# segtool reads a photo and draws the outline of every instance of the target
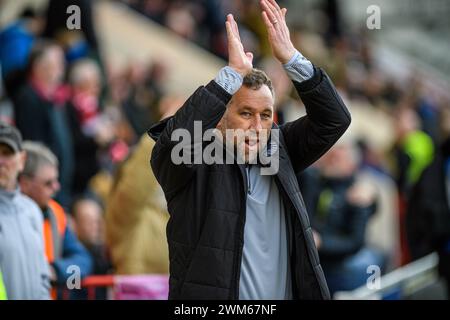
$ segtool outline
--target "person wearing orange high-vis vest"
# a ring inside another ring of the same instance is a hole
[[[77,238],[68,225],[65,211],[52,197],[59,189],[58,174],[58,160],[48,148],[41,144],[33,142],[24,142],[23,147],[27,154],[27,158],[24,169],[19,179],[22,192],[34,200],[38,205],[43,213],[44,221],[43,227],[46,257],[50,266],[51,274],[51,278],[55,286],[51,293],[52,298],[62,298],[62,293],[54,288],[67,288],[66,284],[69,277],[79,270],[80,278],[83,278],[92,272],[92,259],[90,255]]]
[[[44,222],[43,229],[44,233],[45,249],[46,256],[49,263],[53,263],[56,259],[61,257],[62,253],[63,242],[64,235],[67,225],[67,220],[64,209],[54,200],[50,200],[48,204],[47,210],[43,211],[44,215]]]

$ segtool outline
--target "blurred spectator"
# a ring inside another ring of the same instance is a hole
[[[164,20],[164,16],[170,1],[164,0],[123,0],[123,2],[127,3],[130,7],[142,13],[151,19],[163,25]]]
[[[403,265],[410,262],[411,258],[406,237],[405,220],[407,201],[410,195],[412,186],[417,182],[424,169],[429,165],[433,158],[434,154],[434,145],[432,139],[424,132],[420,130],[420,122],[416,113],[412,108],[401,106],[396,115],[396,141],[392,151],[394,158],[394,176],[396,180],[398,188],[399,215],[400,229],[401,253],[401,264]]]
[[[139,137],[147,131],[149,127],[159,119],[157,107],[160,100],[164,96],[164,91],[162,88],[162,84],[165,78],[166,68],[161,62],[154,62],[150,67],[134,64],[130,66],[127,72],[128,84],[128,95],[122,102],[122,110],[135,136]]]
[[[45,37],[54,39],[63,46],[68,61],[73,61],[80,58],[89,56],[96,59],[101,64],[100,59],[99,46],[96,33],[93,14],[93,2],[89,0],[50,0],[48,6],[46,14],[46,24],[44,34]],[[74,5],[79,8],[80,18],[80,29],[69,30],[67,24],[69,16],[67,9]]]
[[[2,77],[5,82],[5,89],[11,98],[25,79],[25,71],[31,50],[36,38],[43,30],[43,23],[42,18],[29,8],[25,8],[18,19],[3,29],[0,33],[0,60]]]
[[[189,9],[187,2],[179,1],[173,4],[169,9],[166,15],[165,24],[169,29],[178,35],[182,37],[190,40],[194,40],[196,36],[196,32],[197,26],[196,21],[194,17]]]
[[[110,270],[111,266],[108,260],[105,244],[104,232],[105,230],[103,214],[103,210],[99,202],[91,196],[81,196],[75,200],[72,206],[72,213],[74,224],[74,228],[79,239],[89,251],[94,261],[94,269],[93,274],[106,274]]]
[[[395,182],[389,174],[382,162],[383,160],[382,155],[375,150],[368,141],[363,138],[359,138],[357,142],[358,149],[361,156],[360,161],[360,167],[358,171],[358,180],[364,183],[369,183],[375,187],[377,195],[377,209],[374,215],[369,221],[366,233],[366,240],[368,244],[373,245],[382,250],[386,257],[385,270],[388,272],[400,266],[400,256],[399,258],[400,247],[398,205],[398,191]]]
[[[437,151],[436,156],[432,163],[427,167],[414,187],[411,193],[408,204],[408,209],[406,217],[406,225],[407,237],[412,260],[414,260],[424,256],[429,253],[436,251],[439,255],[439,271],[446,281],[448,297],[450,300],[450,192],[450,135],[447,131],[447,137],[440,147]],[[445,121],[449,122],[450,118],[450,112],[447,110],[444,115]]]
[[[4,87],[3,80],[0,75],[0,121],[9,124],[13,124],[14,122],[14,118],[13,105],[11,101],[6,95],[4,91]],[[1,72],[1,61],[0,63],[0,74]]]
[[[107,238],[115,268],[117,274],[132,274],[155,273],[168,274],[169,261],[166,234],[166,225],[169,218],[166,207],[164,195],[152,172],[144,169],[148,166],[148,152],[152,150],[155,142],[144,133],[135,149],[130,156],[121,166],[116,174],[112,189],[107,200],[106,213]],[[160,111],[164,118],[173,114],[182,105],[183,100],[176,98],[167,97],[160,102]]]
[[[67,110],[74,147],[75,161],[74,170],[73,185],[72,190],[74,194],[81,194],[86,190],[90,178],[96,174],[100,168],[98,157],[98,152],[101,147],[105,147],[114,139],[114,129],[101,114],[99,105],[101,85],[101,76],[99,67],[93,60],[87,59],[83,59],[74,63],[70,71],[69,78],[72,93],[71,98],[67,105]]]
[[[117,172],[112,190],[107,200],[106,215],[108,244],[110,248],[114,266],[117,274],[134,274],[157,273],[168,274],[168,266],[169,260],[165,229],[169,217],[166,211],[164,196],[151,172],[142,171],[148,164],[148,151],[152,149],[154,144],[145,134],[129,158],[124,162]]]
[[[26,155],[22,148],[22,140],[18,129],[0,122],[0,246],[0,269],[3,275],[3,279],[8,298],[12,300],[27,299],[49,299],[49,269],[45,259],[42,225],[42,215],[36,203],[20,192],[17,182],[18,174],[24,169]]]
[[[327,25],[326,36],[327,40],[331,43],[335,40],[339,38],[341,35],[342,24],[340,14],[340,8],[338,0],[326,0],[324,7],[324,11],[327,16]]]
[[[300,177],[299,182],[302,189],[310,218],[314,236],[327,282],[331,293],[342,290],[352,290],[366,283],[367,277],[367,266],[372,265],[378,265],[382,271],[384,264],[384,257],[378,250],[369,247],[365,242],[367,224],[376,210],[376,196],[373,186],[361,182],[358,178],[359,155],[355,146],[352,142],[343,140],[337,143],[320,161],[318,166],[320,171],[307,171]]]
[[[226,35],[223,22],[225,18],[223,7],[223,1],[219,0],[172,0],[168,1],[152,0],[122,0],[136,10],[155,21],[166,26],[169,29],[181,37],[194,42],[206,49],[219,56],[225,58],[227,54]]]
[[[17,126],[26,140],[39,141],[48,146],[57,157],[60,163],[60,177],[61,189],[56,198],[62,205],[67,207],[70,203],[72,180],[73,176],[74,158],[72,137],[64,104],[67,99],[67,90],[61,87],[65,69],[63,53],[60,47],[51,42],[43,41],[36,44],[32,51],[29,62],[28,82],[18,90],[18,95],[14,98],[15,118]]]
[[[439,107],[437,101],[439,98],[435,95],[427,92],[424,80],[426,75],[416,70],[411,70],[412,74],[407,82],[408,91],[403,92],[403,96],[401,102],[403,102],[403,106],[407,104],[411,107],[417,118],[417,127],[428,135],[437,146],[439,143],[439,113]]]
[[[73,202],[71,212],[74,220],[74,228],[79,239],[90,253],[93,263],[93,270],[92,274],[97,275],[104,275],[110,273],[112,270],[112,266],[110,261],[105,243],[104,229],[105,227],[104,223],[103,210],[99,202],[94,197],[88,196],[81,196]],[[98,288],[96,291],[96,299],[106,300],[107,296],[105,288]]]
[[[23,146],[27,154],[27,158],[24,169],[19,178],[20,185],[23,192],[31,198],[37,203],[41,210],[44,220],[43,224],[46,256],[51,269],[51,280],[58,286],[65,286],[68,279],[73,273],[67,269],[71,266],[78,266],[81,278],[83,278],[91,273],[92,267],[92,262],[91,258],[86,250],[76,237],[68,225],[66,215],[64,209],[51,197],[59,190],[58,173],[58,161],[48,148],[38,143],[32,142],[25,142]],[[62,292],[57,292],[57,290],[52,290],[52,298],[62,298]]]
[[[254,53],[254,61],[258,62],[263,56],[269,56],[271,52],[270,46],[267,37],[267,32],[259,10],[259,1],[248,1],[238,0],[240,1],[228,2],[223,1],[223,5],[228,7],[226,12],[234,12],[237,16],[237,21],[240,21],[239,29],[245,37],[241,38],[243,44],[247,51],[249,44],[252,44],[247,41],[254,42],[250,48],[251,52]]]
[[[401,108],[396,115],[396,144],[394,147],[394,152],[396,157],[397,181],[400,191],[407,194],[411,186],[417,181],[425,167],[432,161],[434,152],[434,145],[432,139],[427,134],[420,130],[420,122],[414,110],[407,108]]]

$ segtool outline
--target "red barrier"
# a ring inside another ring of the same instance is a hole
[[[92,275],[94,276],[89,276],[83,279],[81,283],[82,287],[87,289],[88,293],[88,300],[94,300],[95,298],[95,292],[96,288],[101,287],[113,287],[114,285],[114,275]]]

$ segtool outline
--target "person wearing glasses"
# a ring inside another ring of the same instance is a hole
[[[58,179],[58,159],[48,148],[41,144],[35,142],[25,141],[23,147],[27,154],[24,170],[19,177],[19,181],[22,191],[37,203],[42,212],[44,220],[43,229],[45,245],[45,254],[50,267],[50,278],[54,287],[50,293],[53,299],[62,298],[62,291],[56,290],[65,286],[69,277],[79,270],[80,278],[81,279],[90,274],[92,267],[92,260],[88,252],[83,246],[69,227],[64,209],[52,198],[58,191],[60,187]],[[76,295],[68,295],[72,298]]]

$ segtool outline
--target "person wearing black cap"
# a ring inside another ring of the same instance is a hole
[[[26,154],[22,149],[22,140],[20,132],[16,128],[0,121],[0,254],[0,267],[2,271],[4,283],[7,293],[8,299],[14,300],[23,299],[49,299],[49,269],[45,259],[42,225],[42,215],[36,203],[22,193],[18,187],[17,178],[24,167]]]

